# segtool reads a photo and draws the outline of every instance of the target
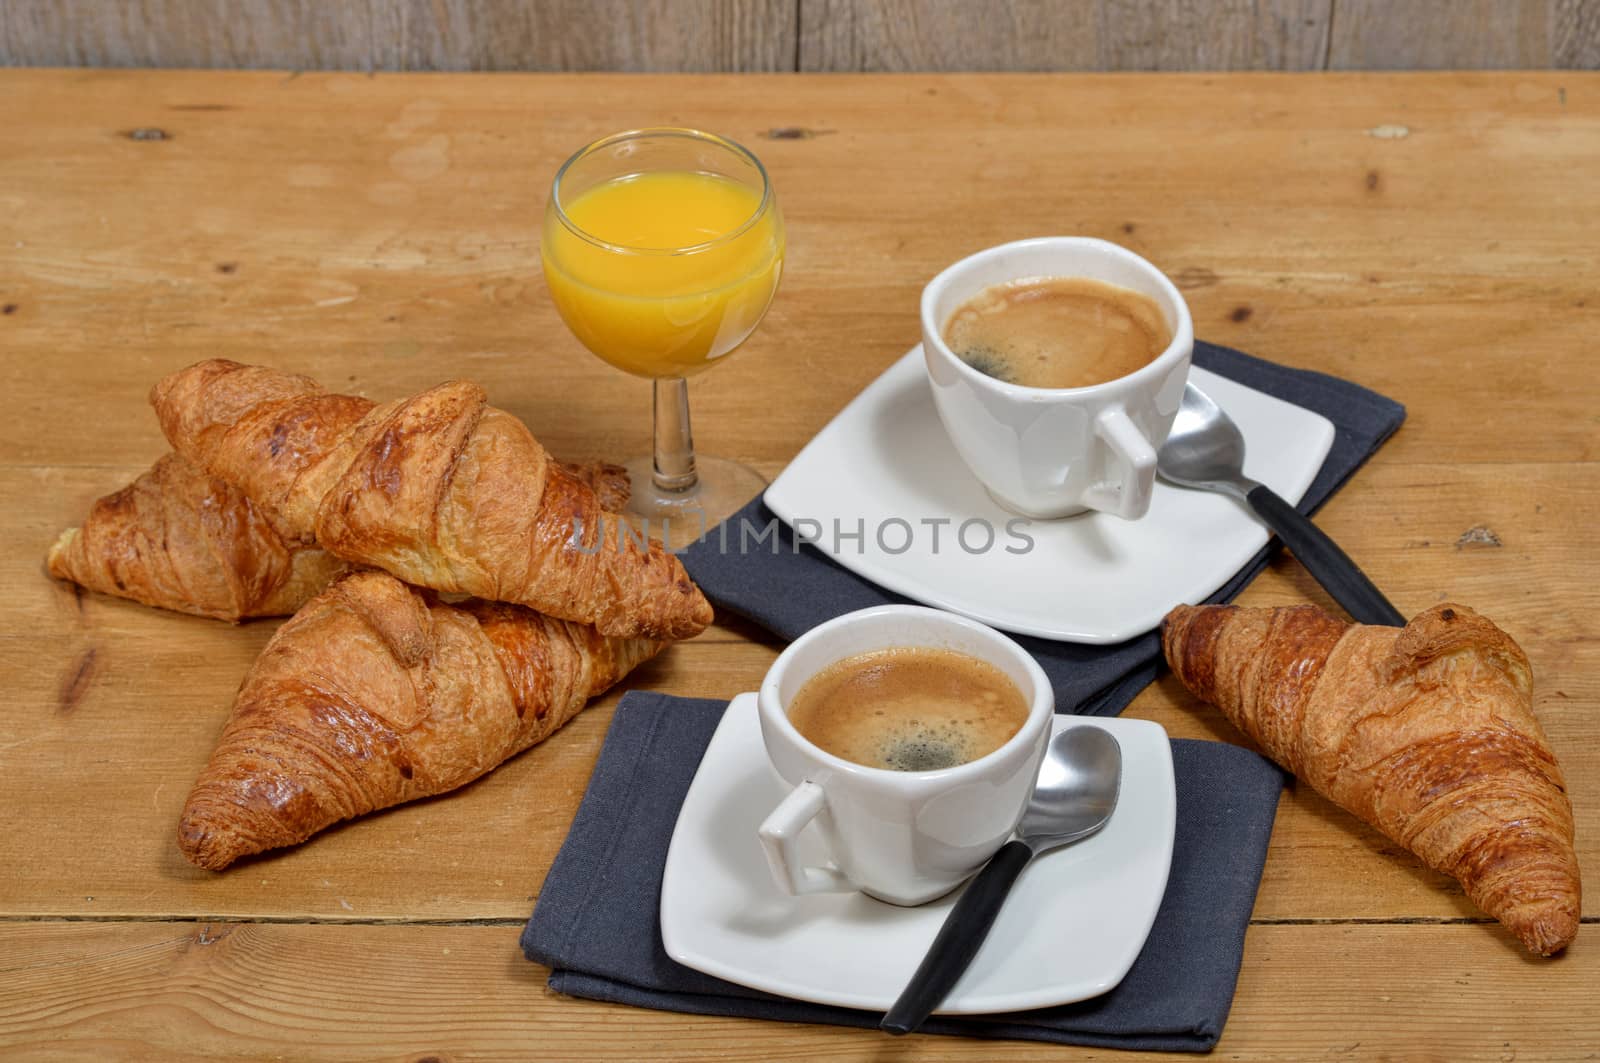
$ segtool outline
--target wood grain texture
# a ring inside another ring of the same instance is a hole
[[[0,156],[6,211],[4,353],[26,360],[1,401],[41,412],[83,387],[82,359],[97,360],[89,395],[97,431],[40,431],[29,417],[0,418],[0,455],[13,462],[54,465],[154,459],[163,444],[144,397],[160,374],[218,353],[265,360],[374,397],[391,397],[457,373],[483,382],[492,400],[526,419],[554,453],[573,459],[638,454],[648,446],[647,383],[617,374],[585,352],[558,319],[538,272],[537,229],[549,177],[575,147],[624,125],[694,121],[753,144],[771,170],[791,228],[789,270],[767,322],[726,366],[693,382],[697,438],[704,449],[749,461],[785,463],[852,396],[918,339],[917,293],[946,263],[987,245],[1037,233],[1076,232],[1124,242],[1178,279],[1204,337],[1294,365],[1345,373],[1410,405],[1412,420],[1385,452],[1411,462],[1564,461],[1600,459],[1591,396],[1571,383],[1570,361],[1600,326],[1600,300],[1580,266],[1600,243],[1600,222],[1573,175],[1600,172],[1600,83],[1591,77],[1286,78],[988,78],[548,79],[173,74],[10,74],[8,94],[31,101],[8,116],[14,149]],[[776,403],[749,432],[751,394],[809,395],[808,401]],[[770,139],[778,128],[818,131],[808,139]],[[1178,163],[1165,143],[1187,144]]]
[[[0,12],[0,61],[7,65],[115,67],[261,68],[371,70],[382,66],[389,58],[375,28],[372,5],[364,3],[319,3],[314,0],[268,0],[264,2],[232,3],[198,0],[8,0]]]
[[[329,3],[324,0],[247,0],[235,4],[204,0],[7,0],[0,12],[0,65],[346,70],[775,71],[795,68],[795,0],[373,0]]]
[[[1541,0],[1336,0],[1327,64],[1328,69],[1525,69],[1553,65],[1550,26],[1558,6]]]
[[[1174,3],[1166,0],[1007,0],[978,4],[957,0],[801,0],[800,70],[805,71],[1008,71],[1320,69],[1325,57],[1330,0],[1227,0],[1223,3]]]
[[[334,4],[311,0],[121,0],[8,0],[0,10],[0,65],[319,69],[364,71],[455,70],[715,72],[726,71],[963,71],[1262,70],[1600,67],[1600,0],[1113,0],[374,0]]]
[[[411,70],[503,70],[697,72],[768,72],[794,69],[796,0],[540,0],[534,3],[510,3],[499,0],[397,0],[375,6],[392,28],[379,38],[396,41],[397,55],[384,69]]]
[[[0,165],[0,578],[9,593],[0,638],[0,946],[0,1047],[9,1058],[265,1058],[304,1050],[314,1058],[518,1058],[555,1037],[559,1056],[853,1058],[879,1050],[938,1059],[1059,1058],[1060,1049],[929,1039],[883,1047],[866,1034],[620,1011],[547,996],[540,971],[514,955],[515,927],[404,927],[415,920],[519,920],[527,914],[579,801],[617,697],[604,698],[555,737],[459,793],[381,814],[220,876],[189,868],[172,844],[177,811],[271,622],[231,627],[74,592],[41,571],[49,541],[164,450],[144,394],[168,370],[210,355],[269,362],[384,399],[459,375],[476,379],[565,458],[626,457],[648,445],[648,388],[585,355],[558,320],[538,277],[537,225],[546,181],[573,147],[624,124],[695,121],[752,143],[772,172],[791,230],[787,275],[769,318],[737,359],[694,383],[699,444],[774,473],[863,386],[916,341],[919,288],[948,261],[1003,239],[1063,230],[1110,237],[1152,258],[1181,284],[1203,337],[1363,382],[1407,403],[1408,424],[1317,516],[1404,610],[1455,597],[1497,619],[1525,645],[1536,671],[1536,708],[1572,781],[1582,870],[1600,882],[1600,565],[1592,529],[1600,483],[1600,382],[1588,368],[1600,307],[1584,269],[1600,236],[1580,174],[1600,172],[1600,80],[1584,75],[698,77],[400,76],[2,71],[0,98],[17,99]],[[1578,1058],[1593,1047],[1573,986],[1595,980],[1584,941],[1553,966],[1528,963],[1459,895],[1458,891],[1304,788],[1282,801],[1225,1049],[1248,1059],[1351,1058]],[[728,619],[630,677],[631,687],[724,697],[754,686],[780,646],[750,625]],[[1221,717],[1163,678],[1128,709],[1183,736],[1241,741]],[[1292,560],[1281,556],[1241,599],[1252,605],[1328,600]],[[197,925],[114,921],[215,917],[376,925],[242,927],[212,946]]]
[[[1229,0],[1219,3],[1173,3],[1168,0],[1101,0],[1096,9],[1098,42],[1096,70],[1321,70],[1327,54],[1327,38],[1331,13],[1337,0]]]
[[[1595,0],[1553,0],[1549,14],[1550,58],[1552,66],[1585,70],[1600,69],[1600,3]]]
[[[9,1059],[30,1061],[281,1059],[286,1044],[297,1061],[578,1059],[632,1061],[991,1060],[1171,1061],[1171,1056],[920,1035],[894,1043],[874,1031],[673,1015],[563,997],[545,988],[546,970],[521,959],[515,927],[447,926],[396,927],[243,925],[228,923],[48,923],[0,925],[0,1039]],[[1472,926],[1351,926],[1251,927],[1232,1013],[1217,1058],[1245,1061],[1394,1059],[1381,1046],[1415,1045],[1403,1058],[1491,1063],[1512,1059],[1592,1060],[1593,987],[1600,978],[1600,949],[1579,949],[1552,963],[1517,956],[1508,936]],[[1538,1007],[1508,1007],[1508,1000],[1538,1000]]]
[[[1093,70],[1098,58],[1094,0],[1014,0],[977,4],[953,0],[801,0],[799,69],[804,72],[856,72],[934,70]]]

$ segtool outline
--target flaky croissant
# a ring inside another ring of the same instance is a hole
[[[1547,956],[1569,945],[1578,930],[1581,906],[1572,809],[1561,770],[1531,709],[1532,672],[1520,646],[1493,623],[1464,606],[1443,603],[1416,616],[1404,629],[1349,624],[1310,606],[1271,609],[1181,605],[1167,615],[1162,628],[1164,653],[1175,674],[1194,695],[1217,706],[1270,756],[1327,797],[1413,852],[1431,867],[1457,878],[1473,903],[1502,922],[1532,952]]]
[[[207,475],[174,454],[167,454],[129,485],[96,501],[81,527],[64,530],[49,552],[47,563],[51,575],[100,592],[129,598],[148,605],[227,620],[291,614],[349,566],[321,549],[286,542],[246,497],[223,481]]]
[[[314,542],[347,561],[380,568],[419,586],[526,605],[553,616],[594,624],[604,634],[620,637],[689,638],[712,620],[712,609],[676,558],[655,542],[642,546],[623,532],[621,519],[603,511],[593,491],[563,470],[515,417],[487,405],[483,389],[465,380],[445,383],[418,395],[374,407],[365,399],[329,394],[308,378],[214,359],[171,374],[154,387],[151,398],[167,437],[177,451],[200,467],[242,489],[288,541]]]
[[[522,607],[477,601],[457,606],[443,604],[383,573],[368,571],[347,576],[307,604],[274,635],[246,677],[215,750],[188,797],[177,831],[182,854],[202,868],[220,870],[243,856],[298,843],[336,822],[459,787],[547,737],[575,716],[586,703],[663,648],[658,640],[605,638],[589,626],[549,618]]]
[[[48,553],[47,566],[51,575],[99,592],[129,598],[148,605],[230,621],[292,614],[350,566],[317,546],[285,540],[247,497],[224,481],[207,475],[176,454],[167,454],[131,484],[95,502],[82,526],[63,531]],[[619,466],[596,462],[563,466],[569,474],[590,485],[608,510],[627,504],[627,472]]]

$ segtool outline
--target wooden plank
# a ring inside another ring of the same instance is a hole
[[[1387,0],[1335,0],[1326,69],[1339,70],[1528,69],[1553,65],[1549,27],[1553,4],[1543,0],[1410,0],[1401,4]]]
[[[378,7],[393,23],[387,39],[397,40],[398,61],[390,70],[521,70],[687,72],[766,72],[794,70],[796,0],[543,0],[537,3],[509,3],[504,0],[396,0]]]
[[[618,695],[609,695],[552,740],[457,794],[373,816],[295,849],[217,876],[185,865],[171,836],[189,785],[207,757],[240,679],[276,625],[269,621],[233,627],[73,591],[41,574],[38,561],[58,529],[77,520],[92,498],[135,474],[130,468],[0,469],[0,540],[13,545],[0,559],[0,578],[11,591],[0,646],[0,720],[0,804],[11,811],[13,830],[0,833],[0,914],[307,916],[362,919],[514,918],[525,915],[576,809]],[[1535,666],[1538,711],[1568,774],[1580,824],[1600,821],[1600,741],[1590,719],[1600,694],[1600,565],[1592,547],[1588,500],[1600,495],[1600,464],[1423,466],[1379,464],[1363,472],[1318,518],[1402,606],[1416,610],[1446,597],[1481,607],[1520,639]],[[1425,870],[1375,833],[1301,787],[1284,798],[1256,912],[1259,918],[1480,917],[1452,881]],[[750,624],[716,627],[635,673],[624,687],[723,699],[756,686],[780,645]],[[1135,701],[1129,715],[1155,719],[1176,736],[1243,742],[1229,724],[1166,677]],[[1281,558],[1241,598],[1246,604],[1332,603],[1293,560]],[[1591,881],[1600,881],[1600,835],[1579,831],[1580,862]],[[1503,545],[1456,545],[1474,527],[1493,534]],[[440,869],[448,888],[414,870],[423,864]]]
[[[516,927],[369,927],[319,925],[0,923],[0,1039],[9,1060],[278,1060],[289,1044],[296,1060],[397,1059],[524,1060],[528,1059],[793,1061],[915,1057],[919,1060],[1171,1060],[1167,1055],[1064,1049],[1058,1046],[920,1035],[894,1048],[876,1031],[669,1014],[562,997],[545,988],[546,970],[520,958]],[[1579,948],[1552,962],[1519,957],[1508,937],[1483,927],[1359,926],[1254,926],[1247,933],[1244,965],[1218,1058],[1278,1063],[1291,1059],[1440,1059],[1460,1063],[1593,1058],[1593,987],[1600,978],[1600,950]]]
[[[1600,69],[1600,4],[1592,0],[1552,0],[1549,13],[1551,66],[1563,68],[1589,70]]]
[[[1272,0],[1266,4],[1234,0],[1219,4],[1175,4],[1161,0],[1003,0],[979,5],[955,0],[800,0],[800,71],[1006,71],[1319,69],[1324,61],[1330,0]]]
[[[548,0],[378,0],[362,5],[273,0],[227,5],[160,0],[114,5],[87,0],[10,0],[0,24],[0,65],[135,66],[332,70],[891,71],[980,70],[1218,70],[1592,68],[1600,65],[1600,11],[1590,0],[1437,0],[1394,5],[1380,0],[1232,0],[1215,4],[1138,0],[998,0],[980,5],[960,0]]]
[[[952,0],[800,0],[799,70],[803,72],[846,72],[1084,70],[1096,68],[1095,0],[1007,0],[978,4]]]
[[[496,401],[525,417],[556,452],[581,457],[640,453],[648,444],[648,387],[587,355],[559,321],[538,277],[537,226],[545,182],[573,148],[624,123],[696,121],[755,143],[772,172],[791,227],[790,267],[769,318],[736,359],[693,382],[697,439],[706,452],[782,464],[869,380],[918,340],[917,292],[945,264],[986,244],[1051,231],[1118,239],[1158,263],[1183,285],[1202,335],[1282,362],[1345,374],[1407,402],[1412,418],[1383,461],[1546,461],[1596,458],[1593,399],[1568,368],[1600,327],[1600,304],[1579,264],[1600,244],[1600,213],[1587,209],[1572,174],[1600,171],[1600,91],[1574,76],[1301,79],[1296,77],[1038,80],[1031,78],[786,79],[765,91],[739,81],[507,78],[460,81],[418,76],[5,73],[1,92],[30,102],[10,115],[13,150],[2,158],[10,249],[0,269],[7,390],[0,433],[3,461],[97,465],[112,455],[154,456],[162,446],[143,396],[162,372],[219,352],[319,374],[331,384],[387,397],[458,373],[483,381]],[[94,431],[36,431],[26,411],[48,409],[64,395],[94,414]],[[751,431],[751,394],[805,395],[765,410]],[[808,139],[765,139],[772,128],[825,131]],[[122,132],[160,128],[170,139],[130,141]],[[97,359],[92,381],[76,367]]]
[[[176,0],[139,0],[135,3],[106,4],[91,0],[9,0],[0,27],[0,65],[337,70],[451,70],[774,71],[795,69],[795,0],[541,0],[536,4],[505,0],[376,0],[370,3],[324,3],[317,0],[251,0],[247,3],[213,4]]]
[[[1174,4],[1166,0],[1101,0],[1097,7],[1100,28],[1096,70],[1318,70],[1324,67],[1331,13],[1337,0],[1275,0],[1266,4],[1243,0],[1209,3]]]
[[[372,33],[372,8],[367,4],[317,3],[312,0],[260,0],[231,4],[197,3],[186,0],[140,0],[111,4],[88,0],[8,0],[0,26],[0,63],[7,65],[122,67],[255,68],[370,70],[380,67],[382,52]]]

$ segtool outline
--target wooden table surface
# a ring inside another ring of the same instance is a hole
[[[189,867],[173,843],[178,810],[272,621],[232,627],[87,594],[47,579],[40,560],[56,534],[165,450],[144,395],[164,372],[211,355],[266,362],[382,399],[459,375],[476,379],[563,457],[625,457],[646,448],[648,387],[587,356],[559,322],[538,272],[537,224],[552,171],[575,146],[620,127],[697,124],[749,142],[770,167],[791,228],[789,267],[772,312],[743,353],[692,385],[700,448],[775,472],[860,389],[918,339],[918,289],[945,264],[984,245],[1046,232],[1102,235],[1150,257],[1180,283],[1203,338],[1354,379],[1406,403],[1408,423],[1318,518],[1406,612],[1449,597],[1487,612],[1523,642],[1537,673],[1536,708],[1572,785],[1584,876],[1600,884],[1600,379],[1592,350],[1600,329],[1600,74],[723,77],[236,74],[0,71],[7,120],[0,162],[0,706],[0,1047],[6,1059],[911,1059],[1133,1058],[1123,1054],[665,1014],[561,998],[517,949],[517,936],[575,811],[617,699],[608,695],[557,736],[461,792],[368,818],[220,875]],[[1303,787],[1283,799],[1221,1053],[1231,1059],[1591,1059],[1600,1046],[1600,927],[1555,961],[1531,960],[1457,888]],[[721,698],[754,686],[780,645],[752,626],[727,619],[633,675],[626,687]],[[1126,710],[1180,736],[1245,741],[1165,677]],[[1281,557],[1240,599],[1255,605],[1328,600],[1292,561]]]

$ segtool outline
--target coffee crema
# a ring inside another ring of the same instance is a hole
[[[975,760],[1001,747],[1022,728],[1029,714],[1029,705],[1018,687],[995,666],[957,651],[924,647],[898,647],[863,653],[840,660],[808,679],[791,701],[787,716],[803,737],[828,753],[864,766],[902,771],[926,771],[947,768]]]
[[[1093,386],[1126,376],[1155,360],[1173,339],[1157,302],[1142,293],[1086,277],[1031,277],[988,287],[956,309],[944,326],[943,339],[955,356],[983,373],[1009,383],[1035,388],[1062,389]]]

